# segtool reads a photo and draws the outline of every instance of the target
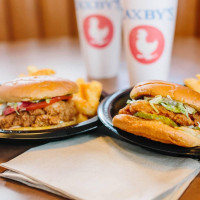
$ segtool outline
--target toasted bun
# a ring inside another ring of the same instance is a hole
[[[113,125],[118,128],[131,133],[135,135],[145,137],[152,140],[157,141],[168,144],[173,144],[185,147],[191,147],[200,146],[200,137],[194,134],[184,131],[182,131],[164,124],[162,122],[153,120],[147,120],[143,119],[133,116],[125,114],[118,114],[120,115],[116,115],[113,119]]]
[[[29,76],[31,77],[26,77],[18,78],[12,81],[8,82],[5,83],[0,86],[0,101],[1,103],[6,102],[15,102],[28,101],[37,100],[59,96],[63,96],[65,95],[72,94],[78,91],[78,87],[77,84],[71,81],[53,76]]]
[[[66,122],[61,123],[56,125],[52,125],[40,127],[11,127],[7,129],[3,129],[5,130],[20,131],[29,131],[42,130],[51,129],[65,127],[74,125],[78,123],[76,118],[75,120],[74,118],[74,120]]]
[[[142,96],[153,96],[160,95],[164,97],[165,97],[168,95],[174,100],[187,104],[194,108],[198,111],[200,112],[200,93],[197,92],[189,88],[178,84],[162,81],[147,81],[138,84],[133,88],[130,94],[130,97],[133,99],[137,99],[141,97]]]

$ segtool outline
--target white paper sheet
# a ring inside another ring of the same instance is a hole
[[[93,200],[108,200],[113,199],[117,200],[148,199],[174,199],[179,197],[200,170],[200,162],[189,158],[180,158],[167,156],[151,152],[119,140],[108,137],[82,136],[66,140],[50,143],[34,148],[13,159],[10,161],[1,165],[6,168],[15,172],[21,175],[16,177],[16,174],[9,174],[9,171],[3,173],[2,176],[20,181],[32,187],[37,187],[64,196],[78,199]]]

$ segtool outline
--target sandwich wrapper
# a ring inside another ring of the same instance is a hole
[[[68,197],[73,199],[98,200],[116,200],[159,199],[178,199],[194,178],[200,172],[200,163],[196,160],[188,158],[172,157],[155,153],[117,139],[106,136],[100,136],[97,134],[85,135],[60,141],[53,142],[33,148],[13,159],[0,165],[8,170],[1,174],[1,177],[12,179],[33,187],[48,191],[64,197]],[[105,129],[100,129],[99,132],[105,133]]]

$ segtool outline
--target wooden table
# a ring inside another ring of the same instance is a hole
[[[29,65],[35,65],[41,68],[49,67],[57,71],[58,76],[68,77],[74,80],[79,77],[83,77],[86,78],[86,73],[80,55],[78,41],[74,40],[69,40],[64,38],[62,39],[43,41],[35,41],[33,40],[8,44],[4,43],[0,44],[0,82],[15,78],[17,76],[21,73],[26,73],[26,67]],[[172,65],[169,79],[174,82],[183,83],[183,79],[187,77],[194,77],[196,73],[200,73],[200,40],[192,38],[177,38],[175,41],[172,60]],[[62,198],[43,191],[31,188],[16,182],[0,178],[0,199],[12,200],[35,199],[47,199],[49,200],[64,199]],[[129,87],[129,84],[127,72],[124,60],[122,55],[122,59],[119,72],[119,76],[115,79],[111,80],[103,80],[104,88],[108,92],[112,92],[116,90]],[[18,144],[0,143],[0,163],[5,162],[15,157],[30,148],[37,145],[33,144],[22,145]],[[189,186],[180,199],[182,200],[193,199],[200,199],[200,173]],[[0,168],[0,172],[4,171]]]

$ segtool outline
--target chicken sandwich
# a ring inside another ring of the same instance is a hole
[[[200,94],[191,89],[181,85],[162,81],[147,81],[136,85],[133,89],[130,94],[131,100],[128,100],[127,104],[124,108],[120,110],[118,115],[113,118],[113,125],[123,130],[139,136],[143,136],[152,140],[158,141],[163,143],[179,145],[180,146],[189,147],[200,146]]]
[[[76,123],[76,117],[78,113],[72,99],[72,95],[78,91],[78,87],[76,83],[65,79],[58,78],[54,76],[33,76],[29,77],[25,77],[19,78],[9,82],[4,83],[0,87],[0,102],[2,105],[0,108],[0,129],[9,129],[23,127],[47,127],[55,125],[64,124],[72,124]]]

